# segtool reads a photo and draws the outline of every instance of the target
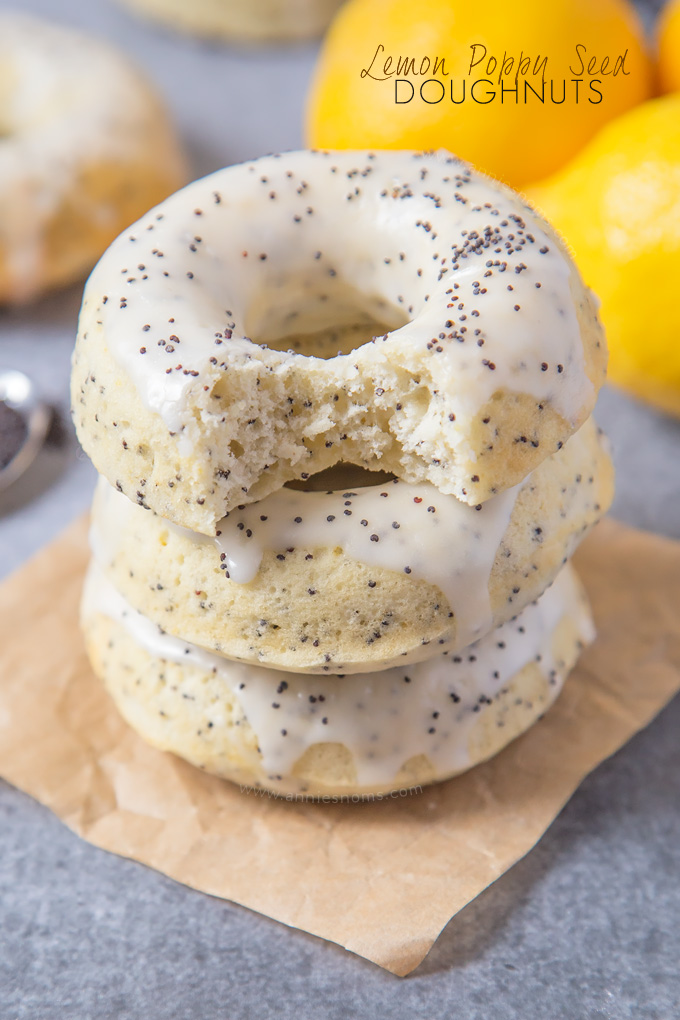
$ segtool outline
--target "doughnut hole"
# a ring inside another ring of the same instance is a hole
[[[315,473],[304,480],[292,480],[285,483],[285,487],[301,491],[327,491],[383,485],[394,479],[394,475],[388,472],[372,471],[358,465],[342,462],[331,467]]]
[[[386,323],[367,317],[365,320],[346,324],[332,325],[309,332],[302,331],[302,323],[300,330],[268,342],[269,348],[310,357],[315,357],[327,360],[341,354],[348,354],[376,336],[389,332],[390,327]]]
[[[274,350],[327,360],[350,353],[372,340],[406,324],[410,320],[404,310],[392,305],[383,298],[361,293],[337,275],[330,277],[321,273],[301,276],[284,274],[278,269],[265,293],[250,301],[245,317],[245,331],[252,341]]]

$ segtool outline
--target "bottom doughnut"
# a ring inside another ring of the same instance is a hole
[[[373,673],[342,676],[299,675],[232,661],[168,635],[127,603],[95,564],[91,564],[82,599],[82,622],[89,659],[125,719],[150,745],[177,754],[199,768],[241,784],[287,794],[330,795],[383,793],[446,779],[488,759],[531,726],[554,701],[583,647],[594,639],[594,629],[585,593],[571,565],[564,567],[551,588],[514,618],[457,654],[444,653],[423,662]]]

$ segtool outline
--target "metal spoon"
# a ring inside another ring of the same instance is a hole
[[[47,435],[51,419],[51,412],[45,403],[40,399],[30,378],[20,371],[12,370],[0,370],[0,401],[22,417],[25,430],[25,436],[19,448],[6,465],[0,468],[0,492],[16,481],[31,465],[42,446]]]

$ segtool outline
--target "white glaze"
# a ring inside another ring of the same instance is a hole
[[[259,502],[233,511],[218,523],[217,546],[225,555],[228,573],[237,582],[246,583],[255,576],[265,549],[284,550],[303,540],[306,547],[337,546],[358,562],[407,573],[436,585],[444,593],[457,622],[457,645],[468,645],[491,628],[492,616],[488,582],[497,550],[507,529],[520,485],[472,508],[452,495],[444,495],[429,483],[409,484],[396,479],[386,484],[335,492],[304,492],[283,488]]]
[[[16,298],[30,296],[41,267],[46,228],[54,214],[79,185],[79,170],[94,163],[124,163],[157,137],[159,156],[168,161],[168,179],[183,177],[179,153],[172,150],[165,139],[163,118],[140,75],[113,48],[84,34],[18,12],[2,11],[0,15],[0,237],[6,250]],[[88,211],[104,225],[115,223],[115,208],[102,201]]]
[[[134,640],[153,657],[194,666],[219,675],[239,704],[257,736],[264,771],[271,777],[289,775],[297,759],[314,743],[329,742],[344,744],[355,757],[358,786],[389,784],[407,759],[425,753],[440,776],[456,772],[471,765],[469,749],[470,734],[481,714],[520,669],[539,656],[546,675],[555,670],[549,701],[558,695],[564,676],[552,659],[552,640],[557,623],[566,615],[573,617],[584,644],[594,640],[593,624],[573,569],[567,564],[546,594],[518,615],[454,657],[446,653],[417,664],[376,673],[345,676],[303,676],[234,662],[168,635],[128,605],[97,566],[92,563],[81,602],[84,617],[101,613],[124,624]]]
[[[228,168],[196,182],[177,193],[114,242],[92,277],[88,293],[114,359],[132,380],[145,407],[160,414],[177,440],[180,454],[190,454],[195,440],[194,396],[250,358],[277,372],[302,355],[258,346],[288,336],[299,325],[306,332],[364,314],[392,324],[392,331],[378,342],[328,360],[306,358],[315,372],[351,389],[357,373],[379,371],[382,361],[413,369],[403,349],[422,357],[425,343],[433,337],[431,374],[457,416],[473,415],[500,389],[528,394],[551,403],[566,420],[574,422],[592,386],[585,371],[580,332],[569,283],[569,259],[546,233],[540,219],[513,193],[444,153],[427,155],[399,152],[296,152]],[[475,251],[475,230],[483,242],[486,230],[489,243]],[[478,347],[476,329],[485,343]]]
[[[219,524],[216,540],[168,524],[193,542],[214,542],[228,577],[236,583],[248,583],[256,576],[265,549],[281,553],[302,543],[305,548],[338,547],[356,561],[406,573],[436,585],[445,595],[457,621],[456,646],[468,645],[490,629],[493,617],[488,582],[498,548],[508,526],[520,485],[512,488],[473,508],[453,496],[440,494],[430,483],[410,484],[395,479],[382,485],[330,492],[305,492],[283,488],[260,501],[232,510]],[[140,510],[101,477],[98,496],[99,518],[90,535],[95,558],[103,565],[114,558],[118,537],[135,524]]]

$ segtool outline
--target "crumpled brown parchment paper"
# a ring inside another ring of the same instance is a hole
[[[545,718],[493,760],[463,776],[408,796],[357,804],[292,803],[240,792],[238,787],[206,775],[173,756],[150,749],[127,727],[89,669],[77,627],[77,605],[87,556],[86,523],[80,520],[0,587],[0,775],[39,800],[89,843],[137,860],[203,892],[228,899],[339,944],[402,976],[418,965],[452,916],[533,847],[587,773],[647,724],[680,687],[680,544],[605,521],[586,539],[576,562],[591,596],[599,634]]]

